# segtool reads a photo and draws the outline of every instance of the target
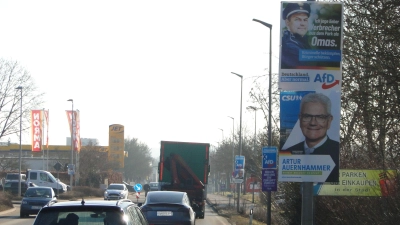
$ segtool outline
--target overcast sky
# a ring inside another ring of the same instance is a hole
[[[70,110],[72,106],[68,99],[74,99],[74,109],[80,110],[81,122],[81,138],[96,138],[102,146],[108,146],[108,128],[110,124],[121,124],[125,126],[125,138],[137,138],[152,149],[153,156],[158,156],[160,140],[174,141],[205,142],[217,146],[222,137],[222,128],[225,139],[232,135],[233,121],[228,116],[234,117],[235,129],[239,128],[240,110],[240,78],[230,72],[243,75],[243,126],[254,130],[254,113],[245,109],[251,104],[248,93],[255,76],[268,75],[269,49],[269,29],[251,19],[258,19],[273,25],[272,52],[272,73],[278,73],[279,46],[280,0],[212,0],[192,1],[182,0],[124,1],[112,0],[106,1],[98,0],[40,1],[0,0],[0,24],[2,31],[0,37],[0,58],[17,61],[30,73],[40,90],[45,93],[43,105],[37,108],[50,110],[49,145],[65,145],[70,133],[65,110]],[[25,133],[22,144],[30,144],[31,133]],[[260,111],[257,118],[259,128],[264,125]],[[12,137],[13,142],[19,142],[18,137]]]

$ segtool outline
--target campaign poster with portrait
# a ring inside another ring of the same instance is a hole
[[[280,113],[281,117],[280,124],[280,147],[278,165],[278,180],[285,182],[339,182],[339,141],[340,119],[340,92],[336,91],[320,91],[289,91],[280,93]],[[301,103],[304,98],[304,103],[301,109]],[[325,103],[323,104],[316,102],[317,100]],[[325,105],[330,105],[329,110]],[[312,149],[311,153],[306,151]]]
[[[330,2],[302,1],[300,2],[282,2],[281,7],[280,46],[279,88],[283,90],[313,90],[315,86],[319,87],[328,88],[339,84],[342,79],[341,69],[343,42],[343,4],[338,2]]]

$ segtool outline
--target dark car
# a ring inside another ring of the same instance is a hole
[[[50,187],[31,187],[26,190],[26,191],[21,202],[20,211],[20,216],[21,218],[30,216],[28,215],[31,214],[37,214],[43,206],[50,202],[57,202],[57,197],[58,197],[54,192],[54,190]]]
[[[130,200],[126,199],[117,201],[86,201],[82,199],[82,201],[76,201],[60,202],[44,206],[39,212],[33,224],[34,225],[108,225],[148,225],[147,221],[139,207]]]
[[[3,189],[4,187],[4,191],[7,191],[14,195],[18,194],[18,187],[19,181],[10,181],[6,183],[5,182]],[[37,185],[31,182],[28,184],[25,182],[21,182],[21,194],[24,194],[29,187],[37,187]]]
[[[188,197],[186,192],[168,191],[153,191],[148,193],[145,201],[141,207],[142,211],[150,224],[161,224],[165,225],[169,224],[194,225],[195,223],[196,214],[190,205],[190,201]]]
[[[150,189],[150,191],[158,191],[159,189],[159,183],[157,182],[151,182],[149,183]]]

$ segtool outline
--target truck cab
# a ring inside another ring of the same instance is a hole
[[[39,186],[51,187],[54,191],[56,193],[63,193],[67,191],[67,185],[62,182],[58,179],[53,176],[50,172],[43,170],[32,170],[28,169],[26,175],[27,175],[26,180],[27,183],[31,182]]]

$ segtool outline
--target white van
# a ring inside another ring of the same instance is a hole
[[[52,187],[56,194],[57,193],[62,193],[67,192],[67,185],[62,182],[58,179],[53,176],[50,172],[43,170],[34,170],[28,169],[26,173],[27,177],[26,178],[26,182],[31,182],[39,186]]]

